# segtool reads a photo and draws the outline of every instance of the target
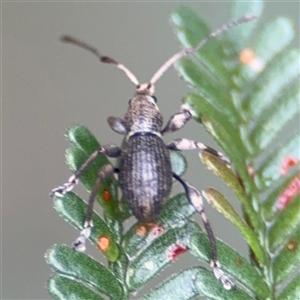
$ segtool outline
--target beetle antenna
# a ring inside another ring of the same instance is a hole
[[[251,21],[256,18],[254,15],[246,15],[241,18],[235,21],[230,22],[223,24],[223,25],[212,32],[205,38],[199,42],[199,44],[194,47],[186,48],[175,54],[162,65],[155,74],[151,78],[149,83],[153,86],[167,70],[176,62],[182,58],[196,52],[202,47],[212,38],[222,34],[227,31],[232,27],[234,27],[242,23],[250,22]]]
[[[115,65],[117,68],[124,72],[128,79],[137,87],[140,85],[139,82],[134,74],[126,67],[115,60],[107,56],[103,56],[96,48],[69,35],[65,35],[60,38],[60,41],[72,44],[84,49],[88,50],[96,56],[97,56],[100,61],[101,62]]]

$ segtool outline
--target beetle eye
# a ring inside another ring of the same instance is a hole
[[[151,96],[155,103],[157,103],[157,98],[155,96]]]

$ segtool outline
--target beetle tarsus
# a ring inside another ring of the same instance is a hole
[[[92,226],[88,225],[87,227],[83,229],[80,233],[80,235],[73,244],[74,249],[79,252],[84,252],[86,249],[86,245],[85,247],[86,240],[90,237],[91,233],[91,230]]]
[[[235,289],[236,287],[234,283],[226,273],[220,269],[220,265],[218,261],[211,261],[211,265],[213,269],[213,272],[216,278],[220,280],[223,285],[224,289],[229,290]]]

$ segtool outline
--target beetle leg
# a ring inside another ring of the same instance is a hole
[[[122,119],[114,117],[109,117],[107,120],[108,123],[111,129],[120,134],[125,135],[126,135],[127,132],[124,121]]]
[[[183,110],[179,113],[174,114],[169,120],[167,124],[163,130],[162,129],[161,134],[164,134],[169,132],[173,132],[178,130],[182,128],[192,117],[192,115],[190,111],[186,109],[181,109]]]
[[[208,236],[210,242],[211,254],[211,266],[213,270],[215,277],[221,281],[225,289],[229,290],[235,288],[235,284],[231,280],[227,274],[220,269],[220,265],[217,259],[217,253],[216,240],[214,236],[213,232],[208,219],[204,211],[203,200],[200,192],[195,188],[190,185],[184,180],[179,176],[173,172],[173,177],[182,184],[185,190],[186,195],[189,202],[195,209],[200,215]]]
[[[166,146],[170,150],[180,150],[178,151],[186,150],[190,150],[199,149],[203,151],[206,151],[212,154],[222,161],[225,162],[230,168],[230,160],[220,152],[210,147],[205,145],[202,143],[184,138],[178,138],[180,139],[176,139]]]
[[[110,177],[116,172],[118,172],[118,169],[115,169],[111,164],[107,164],[103,166],[102,166],[98,173],[97,179],[91,192],[89,198],[86,218],[84,224],[84,228],[81,232],[79,237],[78,237],[74,243],[74,248],[78,251],[85,251],[85,240],[89,237],[91,233],[91,229],[93,226],[92,217],[93,211],[93,207],[95,199],[103,181],[104,180]]]
[[[121,149],[117,146],[113,144],[109,144],[103,146],[99,148],[90,155],[89,157],[73,175],[69,178],[67,182],[51,191],[50,196],[52,197],[56,196],[57,197],[61,197],[66,194],[66,192],[70,191],[77,185],[79,180],[78,180],[84,170],[101,154],[104,154],[110,157],[119,157],[121,153]]]

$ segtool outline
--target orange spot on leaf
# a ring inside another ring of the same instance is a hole
[[[107,202],[109,202],[111,199],[112,198],[111,195],[110,191],[108,189],[104,189],[102,193],[103,200]]]
[[[298,245],[298,244],[296,240],[290,240],[286,245],[286,247],[285,247],[288,251],[293,252],[297,249]]]
[[[256,55],[253,49],[249,48],[245,48],[241,51],[239,59],[241,63],[248,66],[251,70],[257,73],[261,72],[264,68],[265,65],[263,61],[258,57]]]
[[[107,250],[110,244],[110,240],[105,236],[100,236],[98,240],[98,241],[97,245],[100,250],[104,252]]]
[[[253,49],[250,48],[246,48],[241,51],[240,56],[239,58],[242,63],[246,65],[250,64],[253,59],[255,58],[255,51],[254,53]]]

